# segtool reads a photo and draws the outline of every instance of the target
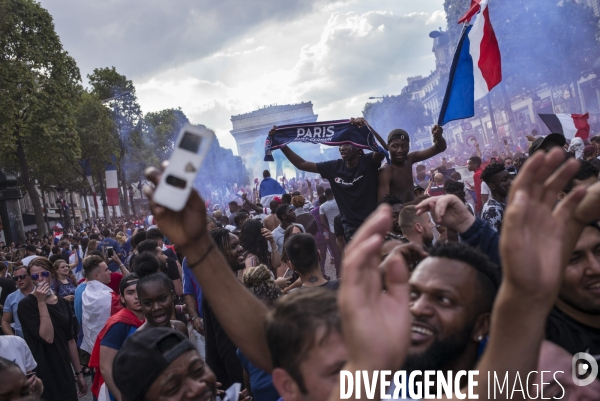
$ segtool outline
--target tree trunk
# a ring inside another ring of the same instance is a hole
[[[91,222],[92,216],[90,212],[89,202],[87,194],[87,191],[84,187],[83,191],[83,195],[85,203],[86,213],[86,220],[90,220]]]
[[[136,210],[134,202],[134,190],[132,189],[133,190],[126,192],[129,194],[129,198],[131,203],[131,212],[132,218],[134,218],[136,213]]]
[[[49,206],[45,204],[45,192],[42,188],[41,191],[43,203],[44,217],[48,232],[52,231],[51,230],[47,214],[47,206]]]
[[[125,179],[125,174],[124,176],[122,165],[118,170],[119,178],[119,182],[120,180],[123,194],[123,200],[122,211],[125,217],[128,218],[130,217],[129,211],[128,198],[127,183]]]
[[[39,194],[29,173],[29,167],[21,140],[19,138],[18,142],[16,155],[18,159],[21,170],[21,181],[25,187],[30,197],[34,210],[38,235],[44,235],[47,233],[44,221],[43,209],[41,203]]]
[[[100,172],[98,172],[98,177],[101,193],[101,197],[104,216],[107,225],[111,223],[111,219],[107,203],[105,188],[102,176]],[[99,210],[98,213],[98,219],[100,218],[99,214]]]

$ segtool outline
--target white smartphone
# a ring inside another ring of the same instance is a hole
[[[181,211],[184,207],[188,199],[192,189],[192,185],[195,178],[202,163],[206,156],[214,137],[214,133],[206,128],[197,127],[190,125],[186,125],[181,130],[177,138],[174,150],[169,160],[169,164],[163,173],[160,181],[154,193],[153,200],[157,203],[165,207],[174,211]]]

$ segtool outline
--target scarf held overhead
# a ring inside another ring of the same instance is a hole
[[[300,142],[326,145],[331,146],[339,146],[343,144],[349,144],[359,148],[371,150],[375,152],[384,152],[377,144],[373,134],[366,125],[360,128],[349,122],[351,120],[338,120],[336,121],[331,121],[278,126],[275,130],[274,135],[268,135],[265,144],[265,156],[264,161],[274,161],[272,154],[273,150],[282,148],[293,142]]]

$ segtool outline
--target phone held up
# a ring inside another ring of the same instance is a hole
[[[192,189],[193,182],[208,152],[211,143],[214,138],[214,133],[206,128],[202,128],[190,125],[187,125],[183,127],[178,135],[173,153],[169,159],[169,164],[163,173],[154,193],[153,200],[157,203],[165,207],[174,211],[181,211],[184,207],[188,199]]]

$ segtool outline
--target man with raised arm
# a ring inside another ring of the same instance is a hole
[[[375,210],[377,203],[378,171],[384,158],[384,153],[375,152],[364,154],[362,150],[350,144],[341,144],[339,148],[341,159],[317,163],[306,161],[286,146],[280,149],[288,159],[297,169],[319,174],[330,182],[332,191],[339,207],[346,240],[350,239],[365,219]],[[368,123],[364,118],[351,119],[352,123],[360,127]],[[373,131],[379,142],[385,147],[383,139]],[[277,128],[273,127],[272,133]]]
[[[432,129],[433,141],[433,145],[425,150],[409,152],[410,148],[410,141],[408,133],[402,129],[395,129],[390,132],[388,136],[387,149],[390,154],[391,164],[384,165],[379,172],[378,199],[380,203],[386,195],[395,195],[404,203],[414,200],[414,187],[412,165],[435,156],[436,155],[445,151],[447,147],[446,142],[442,135],[443,131],[442,127],[435,125]]]

